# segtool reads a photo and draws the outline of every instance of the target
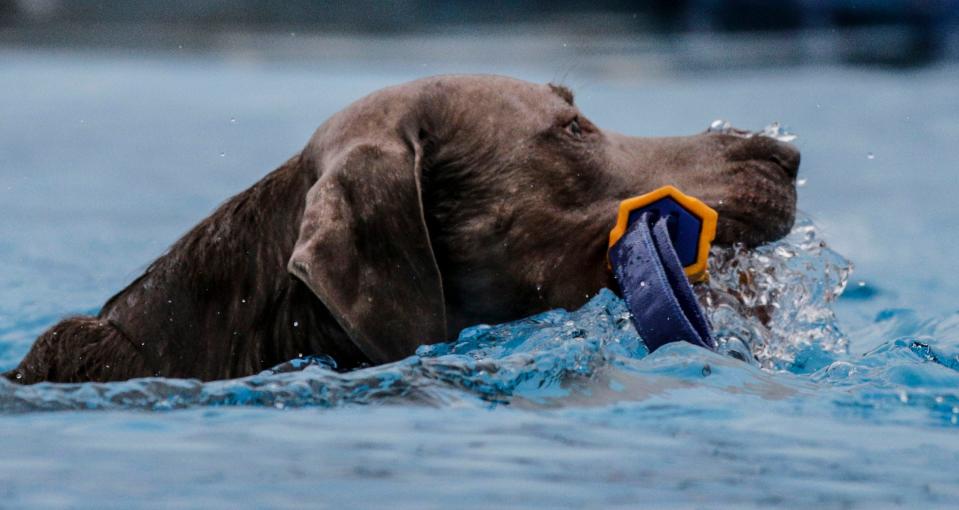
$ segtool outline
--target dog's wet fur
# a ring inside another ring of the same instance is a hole
[[[568,88],[494,76],[439,76],[384,89],[355,102],[323,123],[302,151],[247,190],[226,202],[178,241],[131,284],[106,302],[98,316],[66,318],[41,335],[20,365],[5,376],[19,383],[105,381],[151,376],[216,379],[245,376],[305,354],[331,355],[342,369],[394,361],[412,354],[419,344],[448,341],[469,325],[513,320],[556,307],[578,308],[603,287],[616,288],[603,261],[619,201],[670,184],[704,201],[719,212],[718,243],[760,244],[786,235],[794,220],[799,153],[793,146],[769,138],[707,133],[684,137],[635,138],[600,129],[579,111]]]

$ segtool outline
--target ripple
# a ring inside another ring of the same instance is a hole
[[[250,377],[205,383],[197,380],[149,378],[113,383],[15,385],[0,380],[0,413],[94,409],[160,411],[198,407],[245,406],[284,409],[306,407],[328,408],[398,404],[435,407],[565,409],[604,407],[612,414],[625,407],[655,414],[664,404],[669,415],[728,417],[774,406],[782,413],[803,416],[821,415],[868,420],[955,426],[959,411],[959,346],[959,314],[934,320],[921,320],[909,309],[880,312],[867,334],[881,339],[865,354],[854,355],[831,307],[846,287],[853,266],[824,243],[809,219],[800,218],[790,235],[775,243],[751,250],[740,246],[712,250],[709,282],[695,289],[722,346],[716,353],[685,343],[669,344],[651,355],[631,323],[628,309],[612,291],[603,290],[577,311],[553,310],[510,323],[467,327],[454,342],[420,347],[416,354],[398,362],[344,373],[336,371],[334,361],[321,355],[296,359]],[[734,397],[737,411],[716,404]]]

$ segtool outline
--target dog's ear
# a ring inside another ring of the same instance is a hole
[[[447,340],[445,305],[440,272],[435,259],[425,221],[421,193],[421,157],[419,150],[404,143],[367,142],[357,144],[325,159],[322,175],[309,191],[297,241],[287,269],[304,282],[325,305],[362,352],[375,364],[394,361],[413,354],[418,345]]]

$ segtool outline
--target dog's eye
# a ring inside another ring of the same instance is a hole
[[[582,135],[582,130],[578,118],[574,118],[566,127],[567,132],[568,132],[574,136],[579,137]]]

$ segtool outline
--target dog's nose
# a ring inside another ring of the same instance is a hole
[[[765,136],[752,136],[733,146],[729,154],[730,159],[734,161],[764,160],[774,163],[781,168],[789,179],[796,179],[800,163],[800,152],[794,145]]]
[[[790,179],[794,179],[797,177],[801,159],[800,151],[793,145],[789,143],[772,140],[775,144],[769,154],[769,159],[781,167],[782,167]]]

